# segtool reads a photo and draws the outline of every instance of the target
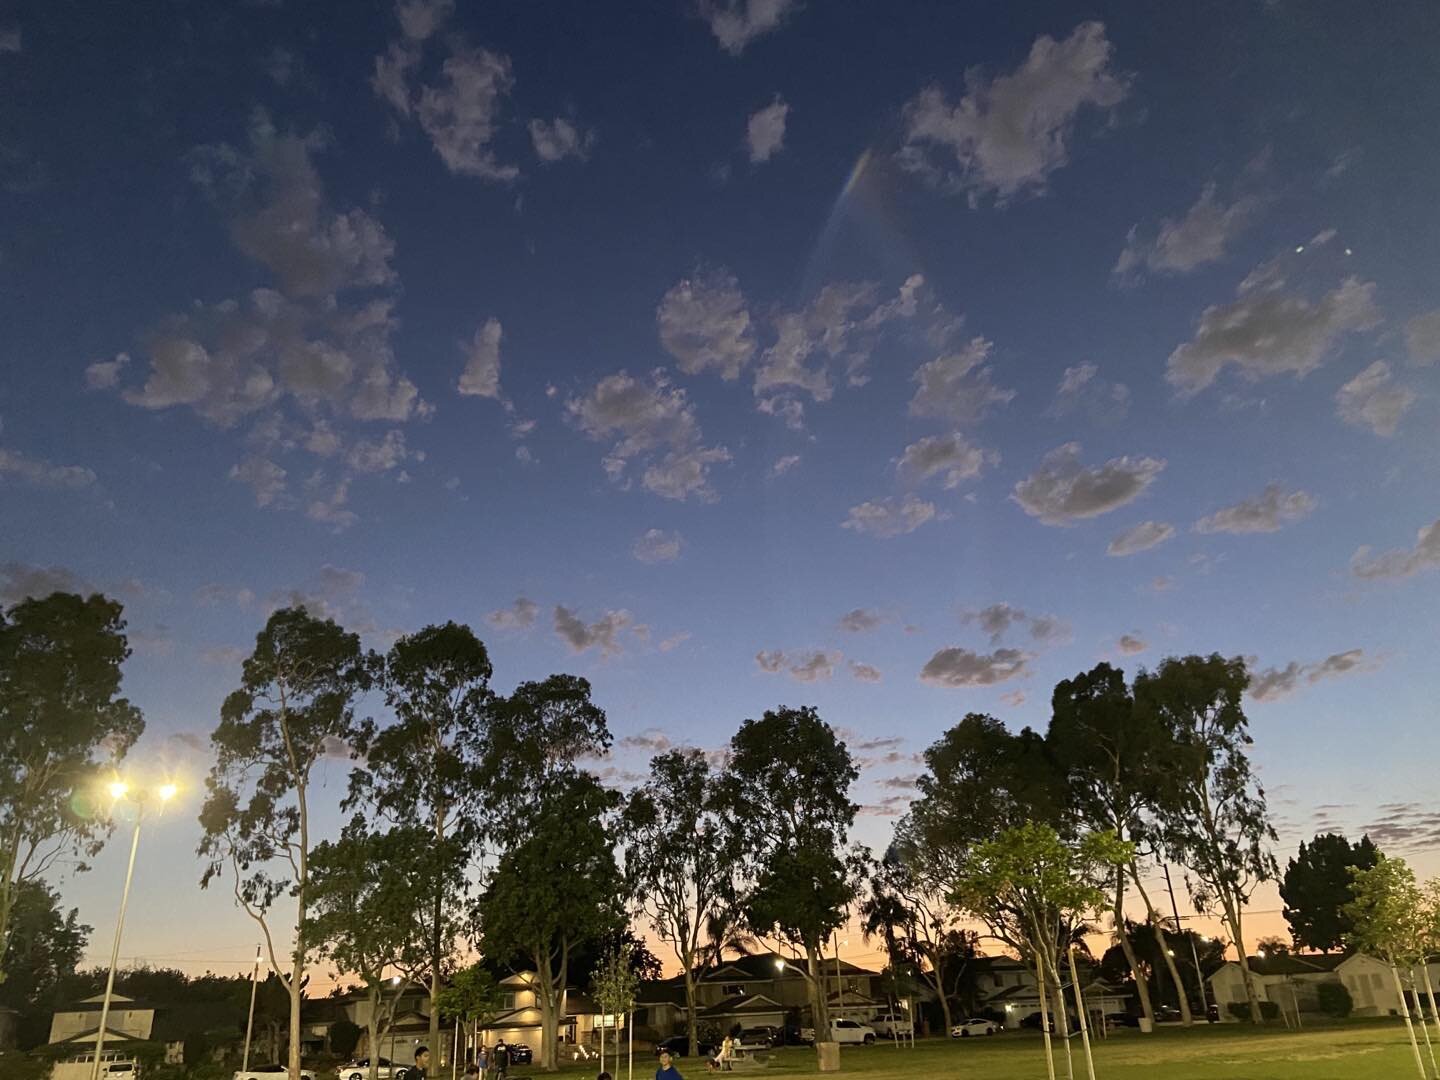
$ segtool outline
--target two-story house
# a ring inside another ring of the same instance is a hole
[[[1041,1010],[1038,983],[1033,968],[1012,956],[980,956],[971,960],[980,1013],[999,1017],[1007,1027],[1015,1027],[1026,1017]],[[1127,1011],[1127,999],[1124,993],[1095,976],[1090,963],[1079,963],[1076,968],[1080,977],[1081,996],[1085,1003],[1089,1024],[1098,1027],[1105,1015]],[[1068,1014],[1075,1015],[1074,993],[1067,971],[1062,978]]]

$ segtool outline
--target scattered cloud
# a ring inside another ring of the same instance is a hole
[[[622,632],[633,625],[633,619],[629,612],[622,610],[607,611],[597,620],[587,624],[572,610],[558,604],[553,611],[553,630],[569,647],[576,655],[596,647],[605,658],[623,652]]]
[[[784,455],[776,460],[772,465],[768,474],[771,479],[777,478],[787,473],[796,467],[801,461],[801,455]]]
[[[203,607],[210,607],[224,605],[232,605],[243,610],[248,608],[255,602],[255,594],[251,589],[218,582],[212,582],[198,587],[192,595],[196,604]]]
[[[632,548],[633,557],[641,562],[650,563],[672,562],[679,558],[683,547],[683,539],[680,533],[653,528],[648,530],[636,540]]]
[[[1357,577],[1369,579],[1388,578],[1404,578],[1425,570],[1440,568],[1440,518],[1419,529],[1415,545],[1409,549],[1394,550],[1375,555],[1369,546],[1361,546],[1354,554],[1351,561],[1352,573]]]
[[[849,660],[848,666],[853,678],[859,681],[868,682],[879,682],[882,678],[882,674],[879,669],[869,664]]]
[[[1132,655],[1145,651],[1148,647],[1148,643],[1135,634],[1122,634],[1118,640],[1117,644],[1121,654]]]
[[[1069,526],[1080,520],[1105,514],[1126,505],[1144,493],[1167,465],[1163,459],[1125,456],[1111,459],[1102,466],[1082,466],[1080,461],[1081,445],[1072,441],[1048,453],[1035,472],[1015,485],[1012,499],[1029,515],[1048,525]]]
[[[1259,495],[1218,511],[1197,521],[1194,528],[1199,533],[1226,533],[1235,534],[1270,533],[1308,517],[1318,505],[1317,500],[1309,493],[1299,490],[1286,493],[1279,483],[1270,483]]]
[[[943,476],[943,487],[948,490],[956,488],[967,480],[979,477],[986,466],[993,466],[999,462],[999,453],[973,446],[960,432],[946,435],[925,437],[906,447],[896,466],[900,475],[914,482],[923,482],[937,476]]]
[[[499,629],[526,629],[533,625],[539,612],[539,605],[531,599],[521,596],[510,606],[492,611],[485,616],[490,625]]]
[[[1164,219],[1154,236],[1142,236],[1138,224],[1128,232],[1126,245],[1111,273],[1121,280],[1135,280],[1146,271],[1162,274],[1182,274],[1224,258],[1229,245],[1250,222],[1261,205],[1261,200],[1255,195],[1242,195],[1227,204],[1218,198],[1216,186],[1212,181],[1203,188],[1197,201],[1178,219]]]
[[[699,14],[708,24],[721,48],[733,56],[739,56],[751,41],[778,28],[789,15],[801,7],[800,0],[698,0],[697,9]]]
[[[611,480],[628,486],[630,465],[643,462],[642,486],[661,497],[683,500],[693,496],[706,501],[716,497],[708,479],[711,465],[730,461],[729,451],[723,447],[703,448],[699,423],[684,390],[672,385],[661,371],[654,372],[648,382],[621,372],[602,378],[588,394],[566,402],[567,415],[587,435],[593,440],[617,439],[602,463]]]
[[[1348,424],[1369,429],[1375,434],[1386,437],[1393,436],[1403,415],[1417,400],[1416,394],[1406,387],[1394,385],[1389,365],[1383,361],[1375,361],[1340,388],[1336,395],[1337,415]]]
[[[866,502],[851,507],[841,527],[860,533],[881,538],[893,538],[913,532],[924,524],[939,517],[936,506],[910,493],[900,498],[892,497]]]
[[[1057,387],[1054,399],[1047,410],[1047,415],[1058,418],[1084,412],[1094,423],[1109,424],[1122,420],[1128,412],[1131,398],[1129,388],[1123,383],[1113,383],[1100,378],[1098,365],[1088,362],[1066,368]]]
[[[659,754],[671,749],[676,746],[665,733],[656,728],[650,728],[637,734],[626,736],[619,740],[620,749],[638,750],[653,754]]]
[[[900,794],[888,797],[875,804],[861,804],[856,812],[861,816],[888,817],[898,817],[907,812],[913,800],[907,795]]]
[[[131,360],[127,353],[118,353],[114,359],[95,361],[85,368],[85,382],[88,390],[105,390],[114,389],[119,383],[122,372]]]
[[[885,777],[875,782],[882,788],[905,792],[917,791],[919,776],[913,775]]]
[[[263,508],[272,507],[278,508],[288,505],[287,492],[287,470],[262,455],[252,453],[230,469],[229,479],[243,484],[251,489],[257,507]]]
[[[956,647],[949,647],[937,651],[924,666],[920,675],[921,681],[932,685],[954,688],[995,685],[1029,673],[1029,662],[1034,658],[1033,654],[1012,648],[1001,648],[987,654]]]
[[[856,608],[841,616],[838,622],[839,629],[853,633],[867,632],[877,628],[888,621],[888,616],[875,609]]]
[[[514,83],[510,60],[504,55],[484,48],[458,45],[442,63],[439,82],[421,87],[414,101],[414,114],[447,169],[453,173],[502,183],[519,177],[518,167],[500,162],[491,144],[500,127],[500,115]]]
[[[1292,661],[1282,668],[1268,668],[1254,672],[1248,692],[1254,700],[1263,702],[1276,700],[1292,693],[1303,684],[1313,684],[1320,681],[1375,670],[1379,661],[1366,655],[1364,649],[1356,648],[1328,656],[1320,661],[1308,664]]]
[[[805,683],[827,680],[832,676],[834,669],[842,660],[841,654],[834,651],[821,651],[789,652],[781,650],[763,650],[756,654],[756,662],[761,671],[771,674],[785,673],[795,680]]]
[[[1015,397],[1015,391],[996,387],[992,381],[993,370],[988,363],[994,343],[983,337],[975,337],[966,344],[921,365],[912,378],[919,384],[908,408],[912,415],[941,418],[963,425],[979,423],[993,406],[1006,404]]]
[[[706,270],[679,282],[665,293],[656,314],[661,344],[686,374],[696,374],[713,369],[725,380],[734,380],[754,357],[756,350],[755,330],[745,299],[734,276],[723,270]]]
[[[847,743],[852,743],[855,750],[862,753],[871,753],[896,749],[905,743],[904,737],[892,735],[861,738],[853,732],[846,732],[843,736]]]
[[[1012,628],[1026,628],[1033,639],[1038,642],[1066,640],[1070,637],[1071,629],[1069,624],[1052,614],[1030,614],[1007,603],[999,602],[977,610],[968,610],[960,612],[960,618],[963,623],[976,625],[990,637],[992,645],[999,643]]]
[[[31,457],[16,451],[0,447],[0,483],[10,481],[41,488],[79,490],[94,486],[97,480],[96,474],[90,468],[73,465],[58,465],[42,458]]]
[[[1190,396],[1207,388],[1232,364],[1243,379],[1251,382],[1288,373],[1300,378],[1319,367],[1344,335],[1368,329],[1379,321],[1374,302],[1375,285],[1350,277],[1314,302],[1299,294],[1284,291],[1284,279],[1263,268],[1242,282],[1238,298],[1234,302],[1207,307],[1200,317],[1193,339],[1174,349],[1167,360],[1166,378],[1182,396]]]
[[[234,646],[212,646],[201,649],[199,655],[202,662],[216,666],[235,667],[242,664],[247,655],[244,649]]]
[[[477,396],[495,399],[500,397],[501,345],[503,333],[502,323],[492,316],[476,331],[470,343],[462,343],[461,349],[465,358],[465,364],[457,385],[458,392],[465,396]]]
[[[783,149],[788,114],[791,107],[777,94],[771,104],[758,110],[748,118],[746,141],[751,164],[765,163]]]
[[[692,637],[691,633],[687,631],[680,631],[661,640],[657,644],[658,651],[662,653],[667,653],[677,648]]]
[[[1405,332],[1407,352],[1412,365],[1425,366],[1440,360],[1440,309],[1413,317],[1407,322]]]
[[[1001,694],[999,700],[1008,707],[1017,708],[1023,705],[1027,699],[1025,690],[1017,689]]]
[[[1107,556],[1122,557],[1139,553],[1164,543],[1176,536],[1176,529],[1172,524],[1151,520],[1146,520],[1114,536],[1107,546]]]
[[[1152,579],[1148,584],[1147,588],[1154,593],[1161,593],[1170,591],[1174,589],[1176,584],[1173,578],[1165,575],[1160,575]]]
[[[593,130],[584,130],[570,120],[562,117],[549,121],[537,118],[529,121],[528,128],[535,154],[545,163],[555,163],[571,157],[583,162],[588,159],[598,139],[597,133]]]
[[[965,194],[973,207],[989,196],[1002,205],[1021,193],[1044,194],[1050,174],[1069,162],[1069,147],[1080,111],[1089,108],[1105,114],[1128,95],[1128,77],[1112,69],[1112,47],[1100,22],[1083,22],[1063,41],[1044,34],[1035,40],[1026,60],[1015,70],[992,78],[976,67],[965,73],[966,94],[955,104],[938,84],[928,87],[904,106],[904,144],[898,157],[901,165],[946,191]]]

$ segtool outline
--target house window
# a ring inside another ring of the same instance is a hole
[[[992,979],[994,987],[1003,987],[1004,983],[1003,976],[997,973],[992,975]]]
[[[516,1008],[517,1000],[517,994],[513,993],[507,993],[502,996],[502,1007],[507,1010],[512,1010]]]
[[[742,984],[727,984],[722,987],[722,993],[726,996],[736,996],[741,995],[745,992]]]

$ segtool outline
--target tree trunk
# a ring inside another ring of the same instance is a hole
[[[1073,1056],[1071,1051],[1068,1015],[1063,992],[1063,983],[1052,953],[1047,953],[1045,960],[1049,967],[1054,980],[1051,1003],[1055,1010],[1056,1018],[1064,1049],[1067,1080],[1074,1080]]]
[[[555,1071],[557,1058],[556,1049],[557,1029],[555,989],[549,970],[548,957],[544,962],[547,969],[543,976],[537,971],[538,1004],[541,1017],[541,1054],[540,1067],[546,1071]],[[537,959],[545,955],[537,950]]]
[[[1223,901],[1225,920],[1233,935],[1237,950],[1242,977],[1251,1013],[1251,1023],[1258,1025],[1264,1021],[1260,1011],[1258,995],[1255,989],[1253,976],[1249,964],[1243,934],[1243,916],[1227,896]]]
[[[935,985],[941,1009],[945,1036],[948,1038],[953,1022],[947,993],[941,980],[937,978]],[[914,1017],[912,1014],[911,1019],[913,1034],[914,1028]],[[898,1033],[896,1039],[898,1045],[899,1039]]]
[[[1037,983],[1037,998],[1041,1005],[1041,1026],[1047,1069],[1048,1080],[1055,1080],[1055,1072],[1050,1029],[1050,1010],[1047,1006],[1049,1001],[1044,962],[1037,949],[1035,956]]]
[[[368,1034],[367,1047],[369,1062],[369,1074],[370,1080],[377,1080],[378,1074],[379,1019],[380,995],[378,984],[372,984],[369,991],[370,1011],[367,1027]]]
[[[1133,870],[1132,875],[1146,908],[1149,922],[1157,942],[1159,952],[1175,987],[1183,1025],[1188,1026],[1194,1024],[1186,991],[1180,978],[1176,964],[1164,936],[1161,918],[1150,899],[1140,880],[1137,865]]]
[[[806,946],[807,961],[812,991],[812,1010],[817,1044],[821,1041],[832,1041],[831,1025],[828,1007],[828,997],[824,988],[822,967],[823,959],[814,945],[807,941]]]
[[[1409,1008],[1406,1002],[1403,986],[1396,966],[1392,961],[1389,966],[1398,996],[1401,1012],[1405,1022],[1414,1059],[1417,1069],[1422,1080],[1426,1080],[1426,1073],[1421,1056]]]
[[[1149,1021],[1153,1033],[1154,1012],[1150,997],[1148,982],[1138,963],[1138,959],[1128,935],[1128,931],[1123,912],[1126,868],[1120,866],[1117,870],[1114,909],[1115,925],[1123,953],[1130,968],[1135,982],[1143,1016]]]
[[[684,981],[686,1000],[686,1027],[688,1042],[688,1051],[690,1056],[694,1057],[698,1056],[698,1011],[696,1001],[696,991],[693,967],[687,964],[684,973]]]
[[[1077,1019],[1079,1024],[1086,1061],[1088,1080],[1096,1080],[1093,1058],[1089,1035],[1089,1027],[1087,1013],[1079,981],[1078,973],[1074,958],[1074,948],[1066,946],[1067,960],[1072,982],[1072,992],[1077,1008]]]
[[[1412,965],[1410,973],[1412,993],[1420,1019],[1420,1027],[1426,1046],[1426,1050],[1436,1077],[1440,1077],[1440,1066],[1437,1062],[1426,1019],[1424,1005],[1420,998],[1419,991],[1419,981],[1416,974],[1416,969]],[[1298,1021],[1298,1001],[1297,1003],[1297,1023]]]
[[[1434,989],[1430,975],[1428,962],[1423,957],[1420,967],[1423,972],[1432,1023],[1436,1025],[1437,1037],[1440,1037],[1440,1013],[1437,1009]]]

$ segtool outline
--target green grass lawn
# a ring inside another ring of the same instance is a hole
[[[1288,1031],[1278,1024],[1257,1030],[1236,1024],[1202,1025],[1189,1030],[1167,1025],[1148,1037],[1129,1029],[1094,1043],[1097,1080],[1375,1080],[1406,1080],[1417,1076],[1403,1024],[1398,1021],[1373,1021],[1310,1027],[1302,1031]],[[1037,1033],[1018,1032],[963,1040],[921,1040],[913,1050],[886,1043],[842,1049],[842,1073],[872,1080],[922,1080],[951,1077],[984,1080],[1044,1080],[1046,1075],[1041,1038]],[[734,1078],[818,1076],[812,1049],[787,1048],[776,1051],[767,1067],[729,1074]],[[705,1080],[704,1060],[683,1059],[675,1062],[687,1080]],[[635,1080],[652,1080],[655,1065],[652,1055],[635,1054]],[[1083,1051],[1077,1036],[1072,1043],[1075,1077],[1085,1079]],[[593,1064],[585,1069],[565,1068],[564,1076],[593,1076],[599,1069]],[[1066,1078],[1063,1049],[1056,1039],[1057,1077]],[[618,1080],[626,1080],[623,1058]]]

